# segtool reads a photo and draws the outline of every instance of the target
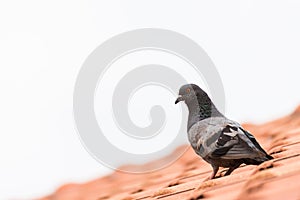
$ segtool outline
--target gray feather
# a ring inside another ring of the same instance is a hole
[[[189,115],[187,128],[188,132],[188,138],[195,152],[206,161],[211,164],[214,170],[214,171],[211,177],[213,179],[219,167],[230,167],[226,175],[228,175],[242,163],[251,164],[259,164],[264,161],[272,159],[272,156],[268,155],[259,144],[254,137],[254,136],[242,128],[240,124],[229,119],[219,112],[216,107],[205,92],[195,84],[189,84],[181,87],[179,91],[180,98],[176,102],[184,100],[188,107],[189,111]]]

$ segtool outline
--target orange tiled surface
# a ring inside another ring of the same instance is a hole
[[[68,184],[61,187],[54,193],[41,199],[46,200],[130,200],[134,199],[141,200],[149,200],[153,199],[168,200],[201,199],[269,199],[300,200],[300,106],[292,114],[277,120],[261,125],[257,125],[245,124],[244,127],[253,133],[259,142],[275,159],[264,163],[259,166],[242,166],[236,170],[229,176],[219,178],[205,182],[202,180],[210,175],[212,169],[209,165],[196,156],[191,148],[178,160],[172,165],[159,171],[145,174],[130,174],[118,172],[109,175],[84,184]],[[147,167],[161,161],[158,160],[141,166],[131,166],[134,167]],[[220,170],[218,176],[224,174],[224,171]]]

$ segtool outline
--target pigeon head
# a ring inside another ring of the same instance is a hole
[[[178,102],[184,101],[186,104],[189,110],[189,114],[188,127],[189,128],[195,123],[200,120],[205,119],[211,117],[216,117],[223,116],[218,110],[213,103],[207,93],[198,86],[194,84],[187,84],[182,86],[179,90],[179,97],[176,99],[175,104],[180,103]]]
[[[206,99],[208,96],[205,91],[204,91],[198,86],[194,84],[185,84],[187,85],[183,85],[179,90],[179,97],[176,99],[175,104],[180,103],[178,102],[183,101],[187,104],[191,103],[192,102],[198,102],[198,100],[202,99]]]

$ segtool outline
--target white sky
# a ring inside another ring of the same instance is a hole
[[[75,130],[72,109],[72,100],[73,88],[77,74],[84,60],[96,47],[109,38],[122,32],[138,28],[153,27],[173,30],[188,36],[204,48],[215,64],[222,78],[226,96],[226,115],[241,122],[249,121],[259,123],[276,118],[292,111],[300,102],[299,88],[300,16],[300,1],[295,0],[277,1],[205,1],[195,0],[191,1],[157,0],[147,1],[133,0],[123,1],[119,0],[103,1],[70,0],[62,1],[25,1],[0,1],[0,121],[0,189],[0,199],[19,198],[26,199],[48,194],[64,182],[84,182],[95,178],[109,171],[93,159],[82,146]]]

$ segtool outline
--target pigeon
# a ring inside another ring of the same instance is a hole
[[[218,110],[205,91],[195,84],[186,84],[181,87],[179,91],[179,97],[176,99],[175,104],[184,101],[188,107],[189,113],[187,126],[188,138],[189,141],[196,154],[198,155],[212,166],[214,172],[206,180],[214,179],[220,167],[228,168],[225,174],[225,176],[229,175],[242,164],[251,165],[258,165],[266,161],[273,159],[273,157],[267,154],[265,150],[261,147],[255,138],[250,132],[246,130],[238,123],[227,118]]]

